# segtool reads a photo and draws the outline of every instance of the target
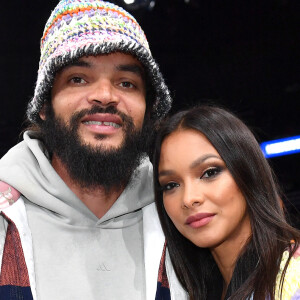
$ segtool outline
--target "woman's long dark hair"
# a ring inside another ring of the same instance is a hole
[[[194,300],[211,298],[213,294],[218,278],[222,278],[215,262],[209,250],[197,247],[179,233],[166,213],[163,203],[163,195],[158,180],[158,168],[162,143],[167,136],[177,130],[192,129],[200,132],[205,135],[221,156],[247,202],[247,210],[251,221],[252,235],[239,256],[226,296],[236,300],[247,299],[252,293],[255,300],[264,299],[269,296],[273,300],[276,278],[283,250],[290,248],[290,257],[287,263],[299,245],[300,236],[299,231],[290,226],[286,221],[283,210],[280,204],[280,192],[273,173],[260,148],[254,136],[246,125],[239,119],[231,113],[221,108],[202,105],[186,111],[180,112],[167,120],[162,126],[157,136],[153,158],[154,170],[154,179],[156,198],[156,203],[162,227],[166,237],[169,253],[176,273],[183,287],[188,291],[190,298]],[[295,240],[294,247],[291,247],[291,240]]]

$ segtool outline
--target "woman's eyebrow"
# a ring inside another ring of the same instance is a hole
[[[198,158],[190,164],[189,168],[192,169],[197,167],[201,164],[207,160],[211,158],[215,158],[219,160],[223,160],[218,155],[214,154],[206,154]],[[158,173],[158,177],[165,176],[173,175],[174,173],[174,171],[172,170],[163,170]]]
[[[192,169],[196,167],[201,164],[207,160],[211,158],[216,158],[220,160],[222,160],[218,155],[212,154],[206,154],[202,156],[197,159],[190,164],[190,169]]]
[[[158,177],[167,176],[174,174],[175,173],[171,170],[163,170],[158,173]]]

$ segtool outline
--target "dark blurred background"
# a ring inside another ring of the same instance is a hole
[[[128,9],[136,18],[146,33],[153,55],[159,64],[174,98],[173,112],[190,106],[197,103],[211,101],[229,108],[241,117],[252,129],[260,142],[292,136],[300,135],[299,115],[300,77],[299,57],[300,49],[299,21],[300,0],[232,1],[192,0],[117,0],[111,1]],[[45,23],[58,0],[17,0],[1,2],[0,15],[0,36],[1,48],[0,71],[1,97],[0,120],[0,158],[11,147],[20,140],[19,134],[22,129],[27,102],[32,97],[37,74],[39,55],[39,42]],[[291,215],[291,222],[300,227],[299,215],[300,205],[300,153],[269,159],[287,196],[286,205]]]

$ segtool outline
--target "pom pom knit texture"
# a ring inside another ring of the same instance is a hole
[[[145,34],[133,16],[121,8],[111,3],[97,0],[62,0],[53,11],[46,24],[41,42],[41,54],[37,81],[34,96],[30,102],[27,109],[27,117],[33,122],[39,122],[39,113],[44,103],[50,94],[56,72],[63,67],[83,56],[103,54],[107,54],[118,51],[131,54],[137,58],[143,65],[150,81],[150,85],[149,89],[153,90],[154,98],[151,102],[153,106],[151,115],[154,120],[158,120],[164,117],[171,107],[171,98],[157,64],[151,54]]]

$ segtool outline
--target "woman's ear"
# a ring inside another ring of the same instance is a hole
[[[39,113],[40,118],[44,121],[45,121],[46,117],[46,112],[45,114],[46,108],[46,103],[44,103],[42,108]]]

